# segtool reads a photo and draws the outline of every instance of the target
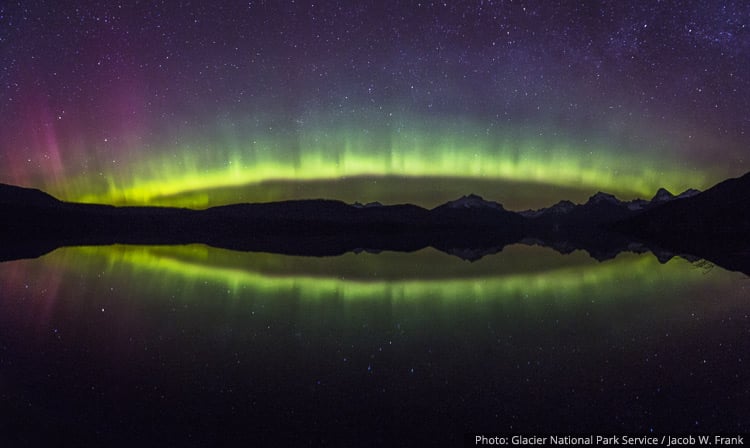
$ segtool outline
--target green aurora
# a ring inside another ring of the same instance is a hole
[[[562,199],[583,200],[598,190],[613,193],[624,199],[651,197],[658,188],[665,187],[676,194],[690,187],[704,188],[721,177],[709,170],[692,169],[663,156],[664,152],[626,147],[628,143],[616,144],[578,140],[557,135],[541,136],[524,129],[488,130],[467,122],[434,121],[393,130],[390,126],[358,127],[351,125],[310,130],[307,126],[289,133],[271,132],[250,134],[226,129],[213,137],[192,137],[175,147],[153,148],[144,156],[145,151],[135,151],[117,162],[118,167],[101,168],[107,163],[99,161],[101,171],[69,176],[49,189],[64,200],[121,205],[158,205],[200,208],[231,203],[322,197],[349,201],[414,202],[424,206],[433,206],[462,194],[477,193],[502,202],[511,208],[548,205]]]
[[[182,291],[183,298],[190,300],[192,292],[208,284],[241,302],[244,298],[269,295],[296,296],[304,300],[440,301],[497,301],[534,298],[543,301],[575,301],[599,298],[613,301],[634,296],[657,295],[664,289],[690,288],[692,284],[707,281],[705,271],[678,257],[661,265],[653,255],[621,254],[613,260],[598,263],[579,250],[565,257],[547,248],[519,245],[509,246],[503,252],[472,263],[429,249],[407,254],[385,252],[380,254],[351,253],[338,257],[297,257],[259,253],[241,253],[199,245],[181,246],[117,246],[60,248],[43,259],[47,266],[117,280],[128,289],[137,288],[139,296],[151,296],[154,287],[162,297],[172,291]],[[723,282],[735,275],[727,273],[712,279]],[[139,279],[136,285],[127,278]]]

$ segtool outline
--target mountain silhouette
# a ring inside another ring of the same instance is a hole
[[[349,204],[337,200],[316,199],[219,206],[201,210],[161,207],[120,207],[62,202],[42,191],[0,184],[0,261],[39,256],[61,246],[124,244],[180,244],[201,243],[228,249],[317,256],[337,255],[352,251],[413,251],[430,246],[470,261],[501,251],[506,245],[516,243],[546,245],[562,253],[582,249],[601,262],[624,251],[637,252],[652,251],[663,262],[678,254],[689,259],[700,257],[725,267],[750,274],[750,251],[746,238],[750,233],[750,173],[740,178],[727,180],[702,193],[690,189],[676,196],[664,189],[658,190],[651,200],[621,201],[612,195],[598,191],[582,205],[563,200],[548,208],[518,212],[508,211],[501,204],[473,195],[464,196],[429,210],[415,205]]]
[[[621,223],[617,227],[634,234],[675,238],[689,237],[690,238],[719,240],[747,235],[750,230],[750,172],[741,177],[726,180],[701,193],[695,194],[680,200],[670,202],[646,211]]]
[[[0,184],[0,204],[4,205],[8,205],[12,204],[28,206],[52,206],[61,204],[59,200],[48,194],[39,190],[4,184]]]
[[[738,266],[741,271],[750,256],[750,172],[740,177],[726,180],[701,193],[692,194],[679,200],[671,201],[634,216],[613,224],[611,228],[625,234],[637,236],[643,240],[657,242],[664,247],[675,248],[714,260],[718,264],[729,266]]]
[[[650,201],[641,199],[637,199],[630,201],[621,201],[613,195],[602,192],[598,192],[592,196],[583,204],[576,204],[567,200],[563,200],[550,207],[537,210],[527,210],[519,213],[527,219],[526,225],[527,233],[536,236],[548,238],[552,235],[559,233],[575,235],[585,235],[599,230],[604,226],[636,216],[646,211],[660,206],[664,204],[696,194],[698,190],[689,190],[678,196],[672,195],[668,190],[661,188]]]
[[[32,190],[8,186],[0,204],[4,217],[0,222],[0,260],[36,257],[62,246],[122,244],[180,244],[201,243],[229,249],[272,252],[301,255],[336,255],[355,250],[386,250],[413,251],[429,246],[451,250],[458,248],[482,248],[489,245],[502,247],[520,239],[523,218],[501,208],[474,208],[470,210],[439,207],[429,210],[410,204],[379,206],[350,205],[340,201],[317,199],[220,206],[202,210],[159,207],[116,207],[105,205],[66,203]]]

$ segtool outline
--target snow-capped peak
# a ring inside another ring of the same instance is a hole
[[[542,209],[536,210],[529,209],[522,211],[518,212],[518,214],[527,218],[536,218],[542,215],[546,209]]]
[[[464,196],[456,200],[448,202],[445,205],[450,208],[458,209],[462,208],[466,209],[473,208],[487,208],[499,210],[504,210],[503,206],[497,202],[484,200],[482,197],[474,194],[467,195],[469,196]]]
[[[698,190],[694,189],[691,188],[681,193],[676,197],[680,199],[687,198],[688,198],[696,195],[702,193]]]
[[[371,202],[364,204],[363,204],[359,202],[356,202],[352,204],[351,205],[356,208],[365,208],[382,207],[383,205],[379,202]]]
[[[676,197],[670,192],[664,188],[659,188],[659,189],[656,194],[652,199],[651,202],[654,203],[664,202],[672,200]]]
[[[537,218],[544,215],[563,215],[569,213],[577,207],[577,205],[570,201],[566,200],[563,200],[547,208],[543,208],[536,210],[527,210],[518,213],[523,216],[529,218]]]
[[[589,198],[588,203],[592,204],[605,203],[603,202],[614,204],[619,204],[621,203],[614,195],[606,193],[601,192],[597,192],[596,194]]]
[[[563,200],[546,209],[548,213],[559,214],[564,214],[568,213],[573,210],[577,205],[572,202],[567,200]]]

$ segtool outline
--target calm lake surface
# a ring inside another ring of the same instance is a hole
[[[420,442],[461,446],[465,432],[655,433],[746,432],[750,430],[750,284],[746,275],[676,258],[663,265],[651,254],[624,254],[600,264],[582,251],[563,256],[547,248],[518,245],[471,263],[429,248],[415,253],[347,254],[341,257],[313,258],[228,251],[197,245],[84,247],[59,249],[41,258],[0,263],[0,440],[17,444],[73,438],[81,443],[194,445],[205,446],[228,440],[307,444],[397,445]]]

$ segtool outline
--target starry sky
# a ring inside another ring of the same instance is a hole
[[[414,202],[428,207],[473,191],[513,209],[544,206],[565,198],[581,201],[600,189],[624,198],[651,197],[659,186],[677,193],[690,187],[703,188],[750,170],[750,4],[741,1],[649,2],[538,2],[477,0],[469,2],[367,1],[131,2],[7,1],[0,4],[0,182],[40,188],[66,200],[120,204],[180,205],[198,208],[232,202],[322,197],[351,201]]]

